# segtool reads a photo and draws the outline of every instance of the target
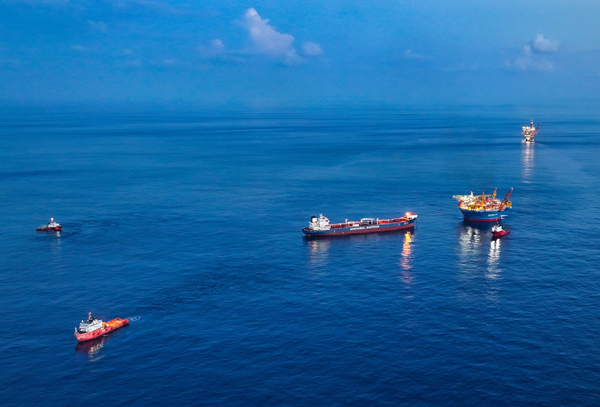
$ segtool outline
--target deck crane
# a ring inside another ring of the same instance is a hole
[[[512,193],[513,189],[514,188],[510,188],[510,189],[504,198],[502,202],[502,206],[504,207],[508,207],[508,208],[512,207],[512,203],[509,199]]]

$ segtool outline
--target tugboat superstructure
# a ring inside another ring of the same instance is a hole
[[[58,231],[62,230],[62,226],[55,222],[53,218],[51,218],[51,220],[47,225],[36,228],[37,231]]]
[[[491,230],[493,237],[493,239],[499,238],[506,235],[510,233],[510,231],[508,230],[504,230],[500,224],[496,224],[498,225],[494,225]]]

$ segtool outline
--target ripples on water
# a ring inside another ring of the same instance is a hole
[[[531,114],[507,108],[493,110],[403,110],[191,113],[176,112],[5,111],[0,120],[0,202],[5,228],[0,240],[5,255],[0,270],[1,350],[0,388],[5,405],[55,405],[95,403],[118,405],[212,404],[217,405],[460,404],[467,405],[597,405],[600,355],[597,349],[600,277],[598,271],[600,170],[597,119],[552,112],[535,114],[544,124],[534,145],[521,144],[520,127]],[[367,217],[391,217],[409,210],[421,215],[415,233],[379,234],[320,240],[304,240],[300,230],[313,214],[323,213],[334,221]],[[489,226],[464,224],[452,195],[493,190],[514,187],[513,208],[502,223],[512,234],[492,242]],[[130,316],[130,326],[76,347],[72,329],[90,311],[106,319]],[[36,233],[34,228],[52,216],[65,227],[61,233]]]

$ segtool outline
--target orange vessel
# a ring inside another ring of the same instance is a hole
[[[101,318],[96,317],[92,317],[91,312],[89,314],[88,320],[82,320],[80,324],[79,328],[75,328],[75,336],[78,342],[82,342],[97,338],[102,335],[110,332],[126,325],[129,323],[129,319],[116,318],[108,322],[103,322]]]

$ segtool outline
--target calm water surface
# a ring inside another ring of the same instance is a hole
[[[581,110],[503,108],[238,111],[215,112],[150,109],[4,109],[0,113],[0,208],[4,227],[0,239],[3,257],[0,267],[0,404],[9,406],[98,404],[131,406],[168,405],[394,405],[600,405],[600,272],[598,267],[600,240],[600,119]],[[418,227],[412,234],[397,233],[318,240],[304,240],[300,231],[312,215],[324,214],[334,222],[365,217],[393,218],[409,210],[419,214]],[[502,223],[512,234],[492,243],[489,228],[464,224],[452,195],[493,191],[496,186],[501,197],[513,186],[513,207]],[[131,317],[131,325],[89,344],[76,346],[72,330],[89,311],[105,319]],[[520,128],[534,115],[542,125],[535,145],[521,144]],[[59,234],[34,231],[52,216],[65,227]]]

